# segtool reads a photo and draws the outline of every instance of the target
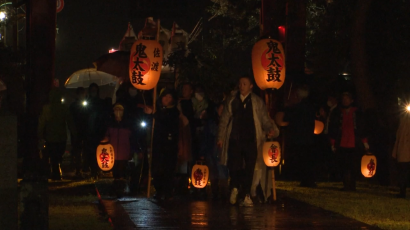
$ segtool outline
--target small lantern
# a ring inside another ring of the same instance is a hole
[[[195,165],[193,166],[192,171],[191,182],[192,180],[192,185],[197,188],[203,188],[207,185],[209,176],[209,170],[207,166],[205,165],[203,161],[197,161]]]
[[[131,49],[130,56],[129,69],[129,73],[130,81],[135,88],[142,90],[149,90],[155,87],[158,83],[162,67],[163,61],[163,53],[162,46],[157,41],[153,40],[146,40],[140,39],[135,41]]]
[[[314,133],[315,134],[317,135],[322,133],[324,128],[324,123],[318,120],[315,120],[315,124]]]
[[[283,113],[285,112],[277,112],[275,116],[275,123],[279,126],[288,126],[289,124],[289,122],[284,122],[283,119],[285,114]]]
[[[270,142],[266,142],[263,147],[263,158],[266,165],[266,166],[271,167],[273,167],[278,166],[281,160],[281,151],[279,142],[275,141],[268,141]]]
[[[376,173],[377,161],[376,156],[371,153],[368,153],[362,157],[361,164],[361,171],[364,177],[368,178],[373,177]]]
[[[268,88],[272,88],[279,89],[283,84],[285,80],[285,54],[282,45],[279,41],[272,39],[262,39],[255,44],[252,50],[252,66],[256,84],[258,85],[260,89],[264,90]]]
[[[97,148],[96,154],[97,162],[101,170],[106,171],[108,171],[112,169],[114,165],[115,158],[114,149],[112,145],[107,142],[101,142],[101,143]]]

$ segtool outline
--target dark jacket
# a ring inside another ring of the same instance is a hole
[[[285,108],[285,115],[283,119],[285,122],[289,122],[287,129],[287,140],[286,138],[287,143],[297,145],[310,145],[314,144],[314,138],[315,118],[316,118],[315,114],[315,110],[313,106],[307,100],[302,100],[301,102],[291,107]]]
[[[164,147],[166,146],[172,148],[177,148],[178,144],[179,124],[179,111],[176,106],[169,108],[159,108],[154,115],[155,120],[154,135],[154,150],[157,147]]]

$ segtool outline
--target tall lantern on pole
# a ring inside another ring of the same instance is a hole
[[[142,90],[149,90],[154,88],[157,84],[159,80],[162,67],[163,56],[163,52],[161,44],[154,40],[148,40],[140,39],[135,41],[131,49],[130,56],[129,69],[129,73],[130,81],[135,88]]]
[[[263,90],[270,88],[279,89],[283,84],[285,80],[285,54],[282,45],[279,41],[272,39],[262,39],[255,44],[252,50],[252,65],[255,81],[259,88]]]

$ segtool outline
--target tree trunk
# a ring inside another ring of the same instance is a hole
[[[352,22],[351,41],[351,58],[352,74],[354,83],[356,88],[357,94],[358,103],[364,111],[375,108],[375,99],[373,93],[369,84],[369,80],[368,61],[366,51],[366,36],[365,38],[367,13],[371,5],[372,0],[358,0],[355,8],[353,14]]]

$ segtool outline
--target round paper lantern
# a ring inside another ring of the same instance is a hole
[[[317,135],[322,133],[324,129],[324,123],[318,120],[315,120],[315,123],[314,134],[318,134]]]
[[[162,67],[163,57],[163,52],[162,47],[157,41],[153,40],[146,40],[140,39],[135,41],[131,49],[130,56],[129,69],[129,73],[130,81],[135,88],[143,90],[149,90],[155,87],[158,83]]]
[[[265,164],[269,167],[274,167],[279,165],[281,158],[281,151],[279,142],[275,141],[269,141],[271,142],[266,142],[263,147],[263,157]]]
[[[374,176],[376,172],[377,162],[375,155],[368,153],[362,157],[361,164],[361,171],[363,175],[363,176],[369,178]]]
[[[207,185],[209,176],[209,170],[208,168],[203,162],[199,161],[193,166],[192,171],[192,175],[191,177],[192,185],[197,188],[203,188]]]
[[[96,154],[97,162],[101,170],[106,171],[108,171],[112,169],[114,165],[115,158],[114,149],[112,145],[106,142],[102,142],[97,148]]]
[[[283,119],[285,114],[283,113],[285,112],[277,112],[275,116],[275,123],[279,126],[288,126],[289,124],[289,122],[284,122]]]
[[[281,43],[273,39],[262,39],[255,44],[252,50],[252,66],[256,84],[263,90],[268,88],[272,88],[279,89],[283,84],[285,80],[285,54]]]

